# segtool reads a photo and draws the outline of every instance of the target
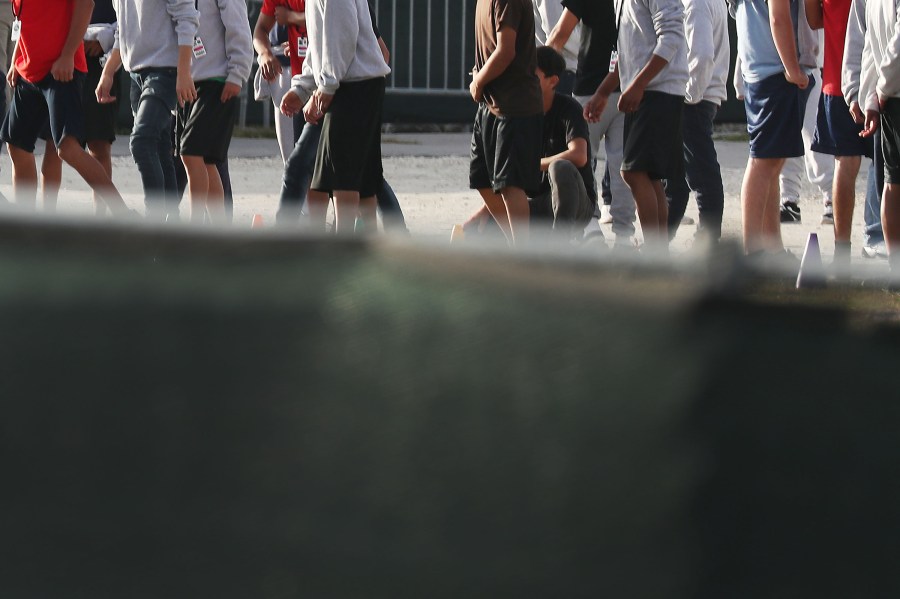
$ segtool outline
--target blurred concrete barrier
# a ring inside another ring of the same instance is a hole
[[[841,311],[773,305],[710,289],[666,271],[623,270],[590,261],[501,257],[428,248],[253,235],[206,235],[0,220],[0,444],[2,459],[0,596],[15,598],[194,598],[603,597],[628,598],[889,597],[899,593],[898,433],[900,415],[892,370],[900,358],[897,330],[887,325],[856,326]]]

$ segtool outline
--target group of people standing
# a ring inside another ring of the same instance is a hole
[[[604,139],[607,170],[591,200],[608,195],[616,246],[631,246],[636,208],[646,245],[664,249],[680,224],[690,192],[697,193],[700,238],[715,242],[721,235],[724,191],[712,134],[716,112],[725,99],[730,57],[728,12],[737,22],[736,89],[745,103],[751,150],[741,189],[744,247],[748,255],[764,261],[791,261],[781,242],[780,223],[798,220],[796,171],[781,173],[787,161],[807,156],[811,178],[823,184],[824,222],[835,225],[835,266],[848,267],[856,179],[863,155],[873,159],[867,204],[864,257],[900,252],[900,209],[895,182],[900,162],[895,103],[899,104],[900,37],[897,33],[897,0],[843,0],[530,0],[478,0],[476,11],[476,68],[470,92],[479,105],[474,127],[471,186],[483,196],[486,209],[513,243],[525,238],[538,202],[529,203],[555,184],[550,163],[570,158],[560,154],[586,140],[591,162]],[[553,129],[551,101],[539,102],[547,72],[542,68],[541,43],[566,55],[572,35],[581,37],[573,74],[571,61],[553,75],[557,93],[574,95],[590,128],[587,138],[573,125],[564,144],[549,149],[547,131]],[[810,100],[810,91],[819,74],[817,29],[825,29],[821,93]],[[483,226],[483,213],[465,224],[466,233]],[[813,106],[804,142],[804,124],[807,101]],[[878,216],[884,174],[883,219]],[[888,248],[881,245],[881,220]],[[544,172],[543,187],[534,177]],[[579,227],[591,220],[580,215]],[[582,206],[576,213],[596,212]],[[543,145],[539,120],[543,114]]]

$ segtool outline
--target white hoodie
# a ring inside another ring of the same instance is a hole
[[[309,64],[318,89],[322,93],[333,95],[342,82],[360,81],[386,76],[391,72],[384,59],[372,26],[372,21],[367,0],[308,0],[306,7],[307,28],[309,37],[309,43],[306,60]]]
[[[705,100],[720,106],[727,96],[726,83],[728,78],[730,49],[727,19],[728,15],[726,4],[723,0],[683,0],[684,10],[685,33],[687,41],[687,56],[689,76],[685,96],[686,104],[696,104]]]
[[[861,95],[865,89],[865,109],[878,110],[878,97],[900,97],[900,30],[897,26],[899,17],[897,0],[868,0],[866,7],[866,32],[865,51],[870,53],[873,67],[872,72],[875,78],[874,90],[861,83]]]

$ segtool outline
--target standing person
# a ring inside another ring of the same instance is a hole
[[[88,69],[82,96],[85,124],[85,138],[89,153],[102,165],[108,176],[112,179],[112,168],[111,149],[116,137],[115,131],[119,105],[118,100],[107,104],[101,104],[97,101],[95,90],[100,81],[107,54],[112,51],[115,40],[116,16],[112,0],[95,0],[91,22],[85,34],[84,45]],[[120,79],[115,75],[110,95],[118,99],[120,91]],[[98,215],[105,213],[104,205],[94,193],[94,206]]]
[[[720,239],[724,206],[724,189],[713,136],[713,121],[722,102],[726,99],[730,49],[726,5],[720,0],[683,0],[689,76],[686,90],[682,124],[684,156],[686,176],[666,180],[666,191],[668,206],[668,239],[673,239],[681,222],[691,190],[695,191],[699,210],[699,227],[696,236],[715,243]]]
[[[851,115],[856,123],[862,125],[865,119],[862,107],[866,103],[861,90],[864,79],[867,86],[871,85],[873,70],[870,53],[865,52],[866,22],[866,0],[852,0],[842,67],[841,89]],[[886,258],[887,254],[881,222],[881,199],[884,183],[884,162],[880,127],[872,135],[873,159],[869,166],[864,212],[864,243],[861,255],[866,258]]]
[[[900,23],[900,17],[895,0],[867,0],[865,11],[865,54],[863,60],[863,81],[859,93],[861,98],[865,98],[864,107],[866,112],[863,135],[869,137],[881,126],[882,146],[885,168],[884,190],[882,200],[882,224],[892,274],[896,276],[900,271]],[[869,56],[871,60],[871,78],[874,84],[870,86],[867,81],[866,66]]]
[[[536,39],[538,46],[547,45],[547,41],[550,37],[564,10],[561,0],[532,0],[535,22]],[[556,91],[565,95],[572,95],[574,90],[581,33],[580,23],[572,33],[564,44],[560,52],[564,59],[566,67],[560,78]]]
[[[130,212],[103,167],[81,147],[84,142],[84,123],[82,115],[81,89],[87,69],[82,40],[91,16],[92,0],[69,0],[62,2],[47,0],[32,0],[27,11],[23,10],[23,0],[18,0],[12,7],[22,27],[13,63],[7,74],[7,81],[14,91],[12,103],[0,130],[0,137],[5,142],[14,165],[13,187],[17,203],[34,206],[37,175],[33,153],[36,141],[49,120],[51,135],[60,158],[74,168],[107,205],[114,215],[126,215]]]
[[[309,47],[307,58],[317,88],[304,108],[304,118],[311,123],[323,122],[311,186],[315,191],[332,194],[335,206],[335,232],[339,234],[353,234],[361,203],[374,207],[374,197],[383,182],[381,155],[381,114],[384,96],[386,75],[390,72],[371,24],[371,14],[367,0],[311,0],[307,7],[307,23],[309,34]],[[317,223],[327,210],[327,203],[310,196],[310,217]]]
[[[259,76],[270,84],[273,104],[278,108],[284,95],[291,87],[291,77],[300,75],[307,51],[308,43],[305,10],[305,0],[264,0],[253,33],[253,46],[258,56]],[[304,123],[300,114],[293,117],[285,115],[279,111],[276,117],[276,133],[285,163],[300,134]]]
[[[525,0],[478,0],[475,13],[475,66],[469,92],[478,105],[473,131],[469,180],[471,189],[477,189],[486,206],[512,245],[521,245],[528,241],[529,230],[529,208],[526,194],[537,189],[540,182],[540,148],[543,115],[540,85],[536,74],[535,24],[530,4]]]
[[[846,272],[850,265],[851,231],[853,213],[855,202],[855,186],[863,154],[872,158],[871,139],[861,138],[862,124],[855,123],[841,90],[841,73],[851,5],[851,0],[805,0],[807,19],[811,28],[816,29],[824,28],[825,41],[822,90],[819,105],[816,131],[811,150],[835,156],[835,171],[832,196],[834,212],[834,230],[835,242],[834,265],[838,270]]]
[[[179,107],[176,116],[176,154],[180,156],[186,170],[191,201],[191,223],[202,224],[207,215],[212,224],[227,225],[223,183],[216,165],[226,160],[237,114],[240,90],[250,75],[252,60],[252,39],[244,0],[197,0],[200,20],[191,71],[198,98]]]
[[[583,107],[587,105],[609,71],[610,59],[617,43],[616,14],[612,0],[562,0],[564,10],[546,44],[560,52],[580,23],[581,37],[574,93],[575,97]],[[604,143],[606,157],[603,180],[608,179],[610,213],[616,248],[632,248],[635,229],[635,205],[631,191],[621,176],[621,168],[624,138],[624,114],[619,111],[618,104],[620,91],[617,87],[611,92],[604,111],[596,122],[589,122],[593,155],[595,160],[599,157],[601,139]],[[605,196],[606,185],[602,185]]]
[[[617,53],[610,72],[585,107],[585,116],[590,121],[599,121],[610,96],[620,84],[623,90],[618,101],[619,110],[625,114],[622,174],[634,197],[645,241],[666,250],[667,202],[662,180],[684,176],[681,125],[685,89],[688,81],[687,54],[683,17],[684,9],[680,0],[640,0],[636,2],[618,0],[616,20],[619,24]]]
[[[732,9],[737,22],[739,55],[743,80],[746,86],[744,99],[750,138],[750,154],[741,189],[744,249],[747,254],[759,257],[767,252],[780,256],[785,255],[781,238],[778,179],[786,158],[802,156],[804,152],[801,130],[810,77],[801,67],[796,42],[798,15],[798,0],[732,0]]]
[[[158,0],[113,0],[117,18],[116,41],[102,72],[96,91],[97,101],[102,104],[115,102],[111,91],[116,72],[121,65],[132,75],[130,97],[134,123],[130,139],[130,151],[140,173],[145,197],[145,209],[151,220],[162,221],[169,217],[178,219],[178,200],[171,139],[172,113],[176,106],[196,100],[197,93],[191,78],[191,60],[198,24],[198,13],[194,0],[165,0],[165,11]]]

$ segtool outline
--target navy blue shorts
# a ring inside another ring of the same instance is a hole
[[[801,133],[807,99],[814,80],[811,74],[809,86],[804,90],[787,81],[785,74],[777,74],[754,83],[746,82],[744,100],[747,119],[747,127],[750,138],[750,156],[754,158],[789,158],[803,156],[805,151]]]
[[[20,78],[14,89],[13,98],[8,112],[0,129],[0,139],[16,147],[29,152],[34,151],[36,141],[41,135],[48,123],[53,141],[58,148],[64,136],[72,136],[84,147],[84,122],[82,106],[82,91],[85,74],[75,70],[73,81],[59,82],[49,74],[37,84],[32,83]]]
[[[822,94],[819,100],[816,129],[811,149],[816,152],[836,156],[865,156],[871,158],[873,146],[872,138],[863,138],[859,136],[863,126],[855,123],[849,112],[849,108],[842,96],[834,96]]]
[[[471,143],[469,184],[471,189],[491,189],[496,193],[509,186],[523,189],[530,197],[538,192],[542,178],[540,167],[543,115],[520,117],[502,117],[493,115],[485,103],[480,103],[476,115]]]

